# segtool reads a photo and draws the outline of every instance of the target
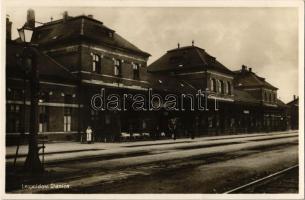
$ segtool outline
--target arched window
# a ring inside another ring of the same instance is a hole
[[[228,80],[227,85],[227,92],[230,96],[231,94],[231,84]]]
[[[216,92],[216,81],[213,77],[211,80],[211,91]]]

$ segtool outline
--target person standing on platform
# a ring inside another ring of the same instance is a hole
[[[93,132],[91,128],[91,126],[88,126],[86,130],[86,140],[88,144],[91,144],[92,143],[92,139],[93,135],[92,137]]]
[[[168,124],[169,128],[168,126],[171,135],[174,140],[176,140],[176,134],[177,120],[178,119],[174,118],[169,120],[169,126]]]
[[[159,125],[156,125],[155,134],[155,139],[158,140],[159,140],[161,132],[160,129]]]
[[[193,131],[191,131],[191,139],[194,139],[195,138],[195,134],[199,132],[199,117],[196,117],[195,119]]]

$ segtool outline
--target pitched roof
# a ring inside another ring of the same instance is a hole
[[[251,94],[246,91],[237,89],[235,87],[234,92],[234,101],[239,103],[250,104],[261,104],[261,101],[252,96]],[[276,105],[280,107],[287,107],[284,102],[283,103],[280,99],[276,99]]]
[[[287,106],[284,102],[279,99],[276,99],[276,104],[280,107],[287,107]]]
[[[154,90],[170,93],[170,92],[174,93],[187,94],[196,93],[197,91],[197,87],[196,89],[193,85],[186,81],[179,78],[162,74],[152,74],[148,76],[147,77],[146,81],[147,80],[149,84],[150,88],[151,88]]]
[[[299,98],[298,97],[293,100],[287,103],[286,105],[290,106],[294,105],[298,105],[299,103]]]
[[[178,48],[167,51],[165,54],[148,66],[148,71],[153,72],[177,71],[188,69],[191,70],[204,70],[208,69],[223,72],[229,74],[233,74],[233,72],[216,60],[216,58],[208,54],[205,50],[195,46],[187,46],[185,47]]]
[[[100,44],[120,49],[124,51],[130,51],[147,57],[151,55],[150,54],[141,50],[137,47],[128,41],[111,29],[106,26],[101,22],[92,18],[82,15],[83,16],[72,17],[68,17],[68,19],[63,20],[63,19],[50,22],[44,24],[35,28],[35,32],[33,36],[33,43],[37,43],[41,45],[45,45],[58,42],[76,39],[81,39],[91,41],[96,44]]]
[[[245,91],[241,90],[239,90],[235,88],[234,91],[234,101],[246,103],[254,104],[258,104],[261,102],[255,98],[249,93]]]
[[[53,59],[47,55],[43,53],[36,48],[32,48],[32,49],[36,55],[37,63],[37,69],[39,70],[39,74],[42,80],[43,79],[51,79],[59,81],[60,80],[65,82],[68,81],[74,81],[76,77],[72,74],[69,72],[70,71],[58,63]],[[7,77],[23,77],[23,72],[20,66],[21,57],[23,52],[24,48],[22,45],[15,42],[8,42],[6,48],[6,71]]]
[[[237,70],[239,71],[234,71],[235,74],[234,79],[234,86],[237,87],[243,88],[246,87],[266,87],[275,90],[279,89],[275,87],[266,81],[265,78],[260,77],[253,72],[252,71],[244,70]]]

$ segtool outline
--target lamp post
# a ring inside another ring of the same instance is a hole
[[[34,173],[38,173],[43,171],[43,167],[39,157],[39,149],[37,140],[38,132],[38,116],[37,118],[38,110],[38,104],[39,82],[39,74],[37,69],[36,56],[33,46],[30,42],[32,38],[33,33],[33,29],[26,25],[21,28],[17,30],[21,39],[25,46],[22,57],[22,64],[26,73],[30,80],[30,94],[31,98],[30,115],[30,121],[29,136],[28,141],[29,143],[28,152],[24,166],[24,170],[28,172]]]

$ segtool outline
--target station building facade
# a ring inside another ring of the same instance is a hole
[[[171,77],[175,77],[189,85],[196,90],[201,90],[206,91],[209,95],[208,100],[212,105],[217,99],[217,110],[213,109],[206,112],[193,112],[191,117],[186,117],[191,121],[198,121],[198,134],[210,134],[237,133],[284,130],[287,128],[287,108],[285,104],[277,98],[277,88],[273,86],[264,79],[253,72],[251,67],[248,69],[244,64],[239,71],[231,71],[203,49],[193,45],[186,47],[179,47],[168,51],[148,67],[148,71],[153,74],[165,74]],[[182,120],[183,124],[186,121]]]
[[[298,130],[299,128],[299,96],[298,98],[295,94],[293,97],[293,100],[287,103],[288,108],[289,124],[289,128],[293,130]]]
[[[276,97],[277,89],[244,65],[240,71],[231,71],[203,49],[195,46],[179,47],[168,51],[148,67],[147,62],[150,54],[143,51],[91,16],[83,16],[72,17],[65,13],[62,19],[48,22],[36,27],[33,36],[32,43],[36,44],[35,51],[40,82],[39,103],[39,134],[48,136],[50,140],[78,140],[89,124],[93,128],[97,140],[104,141],[116,141],[122,132],[155,133],[156,126],[160,132],[168,133],[168,122],[175,118],[177,135],[182,137],[187,136],[192,132],[198,135],[208,135],[283,130],[287,128],[287,106]],[[23,45],[19,39],[11,40],[11,22],[7,18],[6,65],[6,122],[7,142],[16,138],[22,133],[27,133],[29,129],[30,101],[29,82],[23,70],[22,57]],[[206,104],[218,108],[204,111],[187,109],[170,111],[162,104],[160,109],[152,111],[146,110],[135,111],[131,109],[127,111],[117,110],[113,111],[92,109],[92,96],[101,93],[102,88],[107,93],[122,97],[126,94],[141,94],[146,98],[150,90],[163,97],[170,93],[177,95],[185,94],[194,95],[201,91],[208,95]],[[35,17],[29,14],[27,24],[35,24]]]

